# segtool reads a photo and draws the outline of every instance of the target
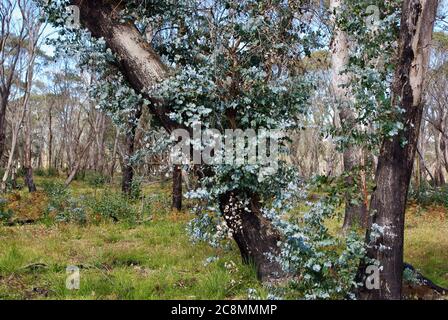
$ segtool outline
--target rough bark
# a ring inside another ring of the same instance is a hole
[[[134,153],[134,145],[135,141],[134,139],[135,135],[135,131],[133,132],[127,132],[125,139],[125,153],[123,161],[122,174],[122,190],[123,194],[130,196],[132,192],[132,187],[134,175],[134,168],[130,162],[130,158]]]
[[[129,196],[132,194],[132,188],[134,176],[134,169],[130,159],[134,156],[135,151],[136,137],[136,133],[138,126],[139,121],[142,115],[142,108],[139,106],[131,119],[129,119],[129,123],[125,137],[125,144],[124,148],[125,152],[123,161],[122,178],[122,192]]]
[[[435,130],[434,135],[435,143],[434,141],[435,153],[435,164],[434,179],[435,177],[434,184],[437,188],[438,187],[445,185],[445,179],[443,171],[444,170],[443,159],[443,151],[441,147],[441,142],[443,138],[441,133]]]
[[[174,165],[173,168],[173,181],[172,202],[172,208],[177,210],[180,211],[182,210],[182,167],[179,165]]]
[[[371,218],[370,227],[374,224],[384,228],[384,232],[372,243],[370,239],[371,227],[368,231],[366,240],[369,244],[368,256],[379,261],[382,268],[380,276],[380,290],[366,290],[361,293],[361,297],[367,299],[401,299],[402,288],[404,226],[406,201],[418,142],[423,111],[422,90],[426,72],[428,67],[429,49],[438,2],[437,0],[406,0],[403,2],[399,40],[399,47],[394,81],[392,87],[393,96],[392,100],[393,105],[399,104],[404,111],[401,121],[406,125],[404,131],[392,139],[384,139],[381,149],[376,175],[376,188],[372,196],[370,212]],[[404,147],[401,141],[407,141]]]
[[[349,41],[345,32],[339,29],[333,17],[334,27],[334,32],[331,49],[332,49],[331,61],[332,67],[332,89],[337,106],[338,104],[340,122],[344,130],[353,128],[356,124],[355,114],[350,107],[350,92],[347,86],[350,81],[350,76],[345,72],[349,62]],[[362,188],[364,179],[356,171],[360,169],[361,151],[359,146],[350,144],[344,147],[343,154],[343,162],[344,172],[348,174],[346,181],[346,187],[350,190],[346,193],[345,208],[345,214],[343,230],[347,231],[355,225],[366,227],[367,221],[367,207],[364,201],[360,198],[355,205],[354,197],[364,193]],[[344,0],[330,0],[330,11],[338,15]]]

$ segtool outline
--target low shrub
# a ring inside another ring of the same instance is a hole
[[[38,168],[34,170],[34,174],[39,177],[57,177],[58,175],[58,170],[54,168],[42,169],[44,168]]]
[[[7,208],[8,201],[5,199],[0,198],[0,222],[4,223],[7,222],[11,221],[11,220],[13,216],[13,212],[12,210]]]
[[[138,217],[138,212],[133,206],[130,200],[125,196],[120,193],[106,191],[99,196],[91,199],[88,204],[90,208],[94,214],[106,219],[111,219],[116,222],[120,221],[135,222]]]
[[[72,223],[83,224],[87,224],[87,214],[85,208],[78,199],[70,198],[65,202],[65,207],[63,211],[57,212],[55,219],[58,222]]]
[[[43,181],[42,186],[44,193],[49,197],[49,206],[53,207],[59,211],[63,211],[65,207],[65,204],[69,197],[69,193],[67,189],[64,184],[59,182],[53,181]]]
[[[135,177],[134,178],[131,185],[131,187],[130,198],[134,199],[138,199],[141,197],[142,191],[141,187],[143,182],[141,178]]]
[[[58,182],[50,181],[45,181],[42,185],[45,192],[49,199],[49,203],[47,209],[47,215],[52,215],[55,217],[55,221],[59,222],[85,224],[87,221],[87,214],[84,206],[81,203],[83,202],[79,199],[76,199],[70,196],[70,194],[64,184]]]
[[[109,180],[110,179],[106,176],[100,173],[96,172],[92,172],[90,173],[86,173],[85,178],[84,178],[88,185],[94,188],[99,188],[105,185]]]
[[[416,189],[411,187],[410,192],[410,198],[420,205],[426,207],[432,205],[440,205],[444,206],[448,208],[448,185],[440,187],[434,187],[428,184],[422,184],[420,188]]]

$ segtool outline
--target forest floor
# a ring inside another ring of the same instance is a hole
[[[72,223],[58,223],[44,215],[48,206],[47,196],[41,192],[31,196],[24,191],[9,196],[8,208],[13,210],[15,220],[27,223],[9,226],[0,224],[0,299],[247,299],[248,288],[255,288],[262,297],[266,295],[265,289],[257,282],[254,269],[241,263],[237,248],[226,250],[215,249],[205,244],[192,244],[187,236],[186,227],[192,216],[185,212],[172,212],[169,208],[169,185],[153,184],[143,187],[143,194],[155,195],[149,211],[140,223],[117,223],[101,220],[83,225]],[[448,287],[448,231],[447,208],[432,206],[424,209],[412,203],[406,216],[405,260],[438,285]],[[80,290],[66,289],[67,266],[80,266]],[[96,196],[102,189],[95,189],[83,182],[75,181],[71,188],[71,194],[75,196]],[[37,178],[38,185],[45,179]]]

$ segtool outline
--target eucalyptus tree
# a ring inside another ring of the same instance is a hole
[[[201,122],[204,128],[225,129],[293,129],[299,124],[300,114],[305,112],[310,85],[306,75],[297,72],[297,62],[312,50],[315,35],[300,1],[292,1],[287,3],[264,1],[234,1],[221,0],[208,2],[196,1],[126,1],[70,1],[80,9],[81,24],[89,30],[92,36],[103,41],[103,52],[122,76],[116,82],[118,91],[133,89],[137,98],[132,103],[138,106],[138,98],[151,111],[155,119],[169,132],[179,128],[192,129],[194,124]],[[283,274],[282,266],[267,255],[278,255],[278,245],[281,235],[264,213],[266,208],[282,190],[287,189],[288,181],[282,174],[288,170],[281,170],[275,175],[263,177],[263,165],[220,165],[204,168],[205,175],[202,180],[203,194],[212,210],[209,214],[216,213],[225,220],[245,262],[253,262],[257,266],[259,277],[265,279]],[[51,2],[47,7],[51,11],[56,5]]]
[[[17,9],[17,2],[15,1],[6,0],[1,2],[0,9],[0,88],[0,159],[2,158],[6,143],[6,111],[11,92],[12,87],[17,75],[17,64],[22,53],[22,48],[26,35],[26,24],[22,21],[16,21],[14,18],[14,13]]]
[[[333,36],[331,43],[332,94],[338,107],[340,120],[341,132],[344,137],[350,137],[349,132],[353,130],[357,125],[356,117],[354,109],[349,105],[354,102],[350,90],[350,74],[347,69],[349,64],[350,54],[353,45],[350,41],[348,33],[338,26],[338,20],[341,13],[346,8],[344,0],[330,0],[330,13],[332,18]],[[346,231],[356,225],[366,227],[367,221],[367,212],[366,195],[365,174],[362,170],[362,151],[359,145],[352,139],[343,138],[341,147],[343,150],[343,164],[346,177],[346,189],[345,214],[343,228]]]
[[[14,162],[19,132],[23,125],[25,129],[24,135],[25,135],[23,168],[25,169],[25,182],[30,192],[35,192],[36,188],[33,180],[32,155],[32,130],[30,98],[32,93],[33,78],[36,66],[36,59],[40,53],[39,48],[41,42],[44,29],[39,12],[38,7],[30,0],[20,0],[16,3],[19,16],[15,18],[17,24],[21,24],[23,29],[24,39],[15,39],[20,42],[18,49],[19,60],[22,59],[24,70],[23,74],[15,71],[14,69],[10,70],[9,77],[13,76],[19,92],[21,92],[23,82],[23,92],[21,101],[18,105],[21,107],[16,118],[14,116],[15,122],[12,126],[12,135],[11,147],[5,172],[3,176],[1,190],[5,190],[6,183]],[[13,62],[13,68],[16,68],[17,62],[14,57]],[[1,66],[5,71],[5,64]],[[7,93],[11,89],[5,89]],[[9,36],[5,35],[6,39]]]
[[[357,120],[361,123],[374,123],[375,131],[373,136],[365,135],[373,144],[380,146],[375,178],[375,184],[370,205],[370,219],[366,240],[369,262],[377,264],[381,271],[380,290],[363,290],[362,296],[372,299],[400,299],[403,275],[404,219],[409,186],[413,168],[424,108],[423,89],[428,66],[430,46],[438,4],[437,0],[407,0],[403,1],[373,2],[378,12],[375,23],[369,25],[360,13],[365,12],[367,2],[347,0],[348,5],[345,18],[340,19],[340,25],[355,38],[357,50],[352,54],[349,70],[354,74],[353,89],[357,106],[360,111]],[[360,273],[366,271],[362,265]]]
[[[98,73],[99,83],[92,91],[99,99],[98,106],[115,114],[133,114],[142,107],[150,111],[155,121],[170,133],[178,129],[192,131],[199,124],[205,129],[279,129],[286,132],[299,128],[308,108],[312,79],[298,64],[317,47],[316,27],[304,1],[279,2],[246,0],[186,1],[100,1],[72,0],[79,10],[81,25],[89,31],[63,27],[66,43],[81,54],[84,64]],[[349,133],[375,150],[382,143],[376,174],[376,185],[370,205],[370,225],[366,241],[370,261],[383,267],[381,289],[366,294],[372,298],[400,298],[403,266],[403,234],[405,205],[422,115],[422,86],[427,66],[429,44],[437,4],[436,0],[411,0],[378,2],[386,22],[372,32],[366,29],[362,14],[367,5],[362,1],[346,0],[347,6],[338,22],[338,29],[351,34],[357,43],[347,66],[350,77],[354,116],[361,125]],[[340,203],[341,195],[337,188],[326,187],[326,195],[319,201],[302,217],[290,222],[291,198],[302,195],[295,175],[281,162],[275,174],[267,175],[265,166],[258,164],[227,164],[201,165],[203,176],[200,188],[188,194],[205,204],[189,227],[194,237],[207,239],[216,244],[224,237],[233,236],[245,261],[255,263],[260,278],[282,277],[286,271],[301,277],[296,286],[306,288],[306,298],[328,298],[346,293],[352,282],[352,271],[365,247],[352,235],[348,236],[342,253],[330,249],[340,244],[328,231],[324,223],[326,218],[333,217]],[[45,8],[56,24],[63,25],[67,17],[64,1],[49,2]]]
[[[438,0],[405,0],[402,5],[399,37],[398,44],[397,64],[391,89],[391,105],[398,108],[402,111],[394,116],[402,125],[403,129],[391,139],[385,139],[382,144],[376,174],[376,188],[372,196],[371,205],[371,213],[372,219],[368,237],[372,241],[368,256],[379,261],[382,268],[382,279],[380,289],[369,293],[373,298],[388,299],[400,299],[403,275],[403,257],[404,223],[406,204],[420,130],[424,106],[423,91],[425,78],[428,67],[430,46],[438,5]]]
[[[425,91],[425,97],[426,105],[424,117],[427,124],[425,133],[429,143],[433,142],[434,150],[434,185],[441,186],[445,184],[445,175],[448,171],[448,151],[447,147],[448,137],[448,112],[447,108],[448,104],[448,83],[447,79],[448,67],[448,36],[442,32],[436,32],[433,40],[431,52],[431,64]]]

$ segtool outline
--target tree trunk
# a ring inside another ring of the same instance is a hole
[[[29,102],[26,107],[25,124],[25,134],[24,165],[25,175],[24,179],[30,193],[37,191],[34,182],[33,178],[32,157],[32,143],[31,141],[32,137],[32,133],[31,112]],[[31,81],[31,76],[28,81]]]
[[[53,155],[53,131],[52,124],[53,114],[52,116],[53,111],[53,107],[51,106],[50,105],[48,116],[49,123],[48,126],[49,131],[48,136],[48,168],[49,170],[52,168],[53,164],[52,165]]]
[[[182,195],[183,197],[182,190],[182,167],[179,165],[174,165],[173,168],[173,181],[172,202],[172,208],[177,210],[180,211],[182,210]]]
[[[7,184],[8,178],[12,169],[13,169],[14,155],[17,143],[18,128],[16,126],[13,130],[12,135],[11,149],[8,158],[8,160],[5,171],[3,175],[1,183],[0,190],[2,193],[6,193],[7,189]]]
[[[435,177],[434,184],[437,188],[438,187],[445,185],[445,180],[443,170],[444,169],[442,157],[443,157],[443,152],[441,149],[441,139],[443,139],[442,135],[439,131],[435,130],[434,131],[434,136],[435,140],[434,144],[435,150],[435,166],[434,179]]]
[[[126,134],[125,141],[125,153],[123,161],[122,191],[126,195],[131,196],[132,192],[132,188],[134,176],[134,169],[130,159],[134,156],[135,151],[136,133],[138,127],[138,123],[142,115],[142,111],[141,107],[138,107],[133,116],[129,119],[129,123]]]
[[[116,131],[116,135],[115,136],[113,149],[112,153],[112,157],[111,164],[109,172],[110,172],[110,177],[111,181],[113,181],[114,173],[115,173],[116,161],[117,157],[116,157],[118,145],[119,135],[119,131],[117,127]]]
[[[366,240],[369,245],[368,257],[377,260],[381,266],[379,290],[364,290],[360,293],[362,298],[371,299],[401,299],[403,264],[403,249],[405,210],[409,185],[415,157],[423,112],[422,91],[425,75],[428,67],[429,49],[438,4],[438,0],[404,0],[402,10],[397,66],[392,87],[392,105],[399,105],[404,110],[401,121],[405,126],[403,132],[391,139],[387,138],[383,141],[377,167],[376,178],[376,188],[372,196],[370,212],[371,220]],[[374,236],[372,232],[372,226],[385,230]],[[407,141],[404,147],[402,141]],[[364,273],[361,266],[360,272]]]
[[[134,170],[132,165],[130,159],[134,153],[134,134],[128,133],[127,132],[125,140],[125,154],[123,159],[122,178],[122,190],[123,194],[130,196],[132,192],[132,187],[134,175]]]
[[[81,167],[81,164],[84,157],[87,151],[88,151],[93,140],[92,137],[92,131],[89,136],[90,138],[84,147],[80,150],[80,145],[79,147],[80,141],[80,136],[82,135],[79,135],[78,140],[78,144],[76,148],[75,161],[74,165],[71,168],[71,170],[67,178],[64,183],[65,187],[68,187],[73,181]]]
[[[3,94],[1,94],[0,99],[0,162],[1,162],[5,148],[6,144],[6,135],[5,130],[6,132],[6,109],[8,101],[7,99],[9,99]]]
[[[239,200],[238,196],[242,193],[238,191],[231,191],[221,196],[220,201],[220,209],[233,235],[233,237],[239,248],[244,263],[249,264],[254,264],[257,270],[257,275],[260,280],[265,281],[281,278],[285,275],[280,265],[276,262],[271,260],[266,254],[269,253],[278,256],[279,252],[278,242],[282,240],[278,230],[273,227],[271,222],[263,216],[260,210],[260,204],[256,195],[252,195],[250,201],[250,212],[243,206],[239,205]]]
[[[334,35],[332,43],[332,84],[335,101],[338,106],[341,125],[345,131],[350,130],[356,126],[356,121],[354,112],[350,107],[350,90],[347,86],[350,81],[350,77],[345,71],[349,62],[349,42],[346,33],[340,30],[335,22],[336,18],[333,18],[335,26]],[[354,198],[359,195],[364,195],[365,191],[363,188],[363,177],[355,171],[360,169],[361,151],[359,147],[350,143],[343,149],[343,165],[344,171],[348,176],[346,179],[346,186],[348,190],[346,194],[345,209],[345,215],[343,229],[345,232],[357,225],[367,227],[367,207],[364,200],[364,196],[359,198],[355,203]],[[330,6],[331,12],[338,15],[344,0],[330,0]]]
[[[155,100],[145,94],[145,89],[151,87],[157,82],[168,76],[168,70],[154,51],[131,22],[121,22],[116,13],[121,10],[122,2],[117,0],[109,1],[75,0],[70,2],[80,8],[80,19],[82,24],[89,29],[94,37],[103,37],[107,45],[117,57],[121,71],[133,88],[151,101]],[[266,257],[265,253],[277,254],[277,243],[280,238],[269,220],[263,218],[260,212],[258,201],[252,200],[252,214],[246,213],[236,209],[236,214],[242,217],[242,229],[237,229],[234,237],[241,251],[242,257],[246,262],[253,261],[257,267],[260,278],[267,280],[272,272],[282,273],[279,265],[272,262]],[[159,103],[151,104],[150,110],[168,132],[182,126],[169,118],[170,110]],[[232,200],[234,193],[229,193],[222,196],[220,203],[221,209],[232,208]]]

